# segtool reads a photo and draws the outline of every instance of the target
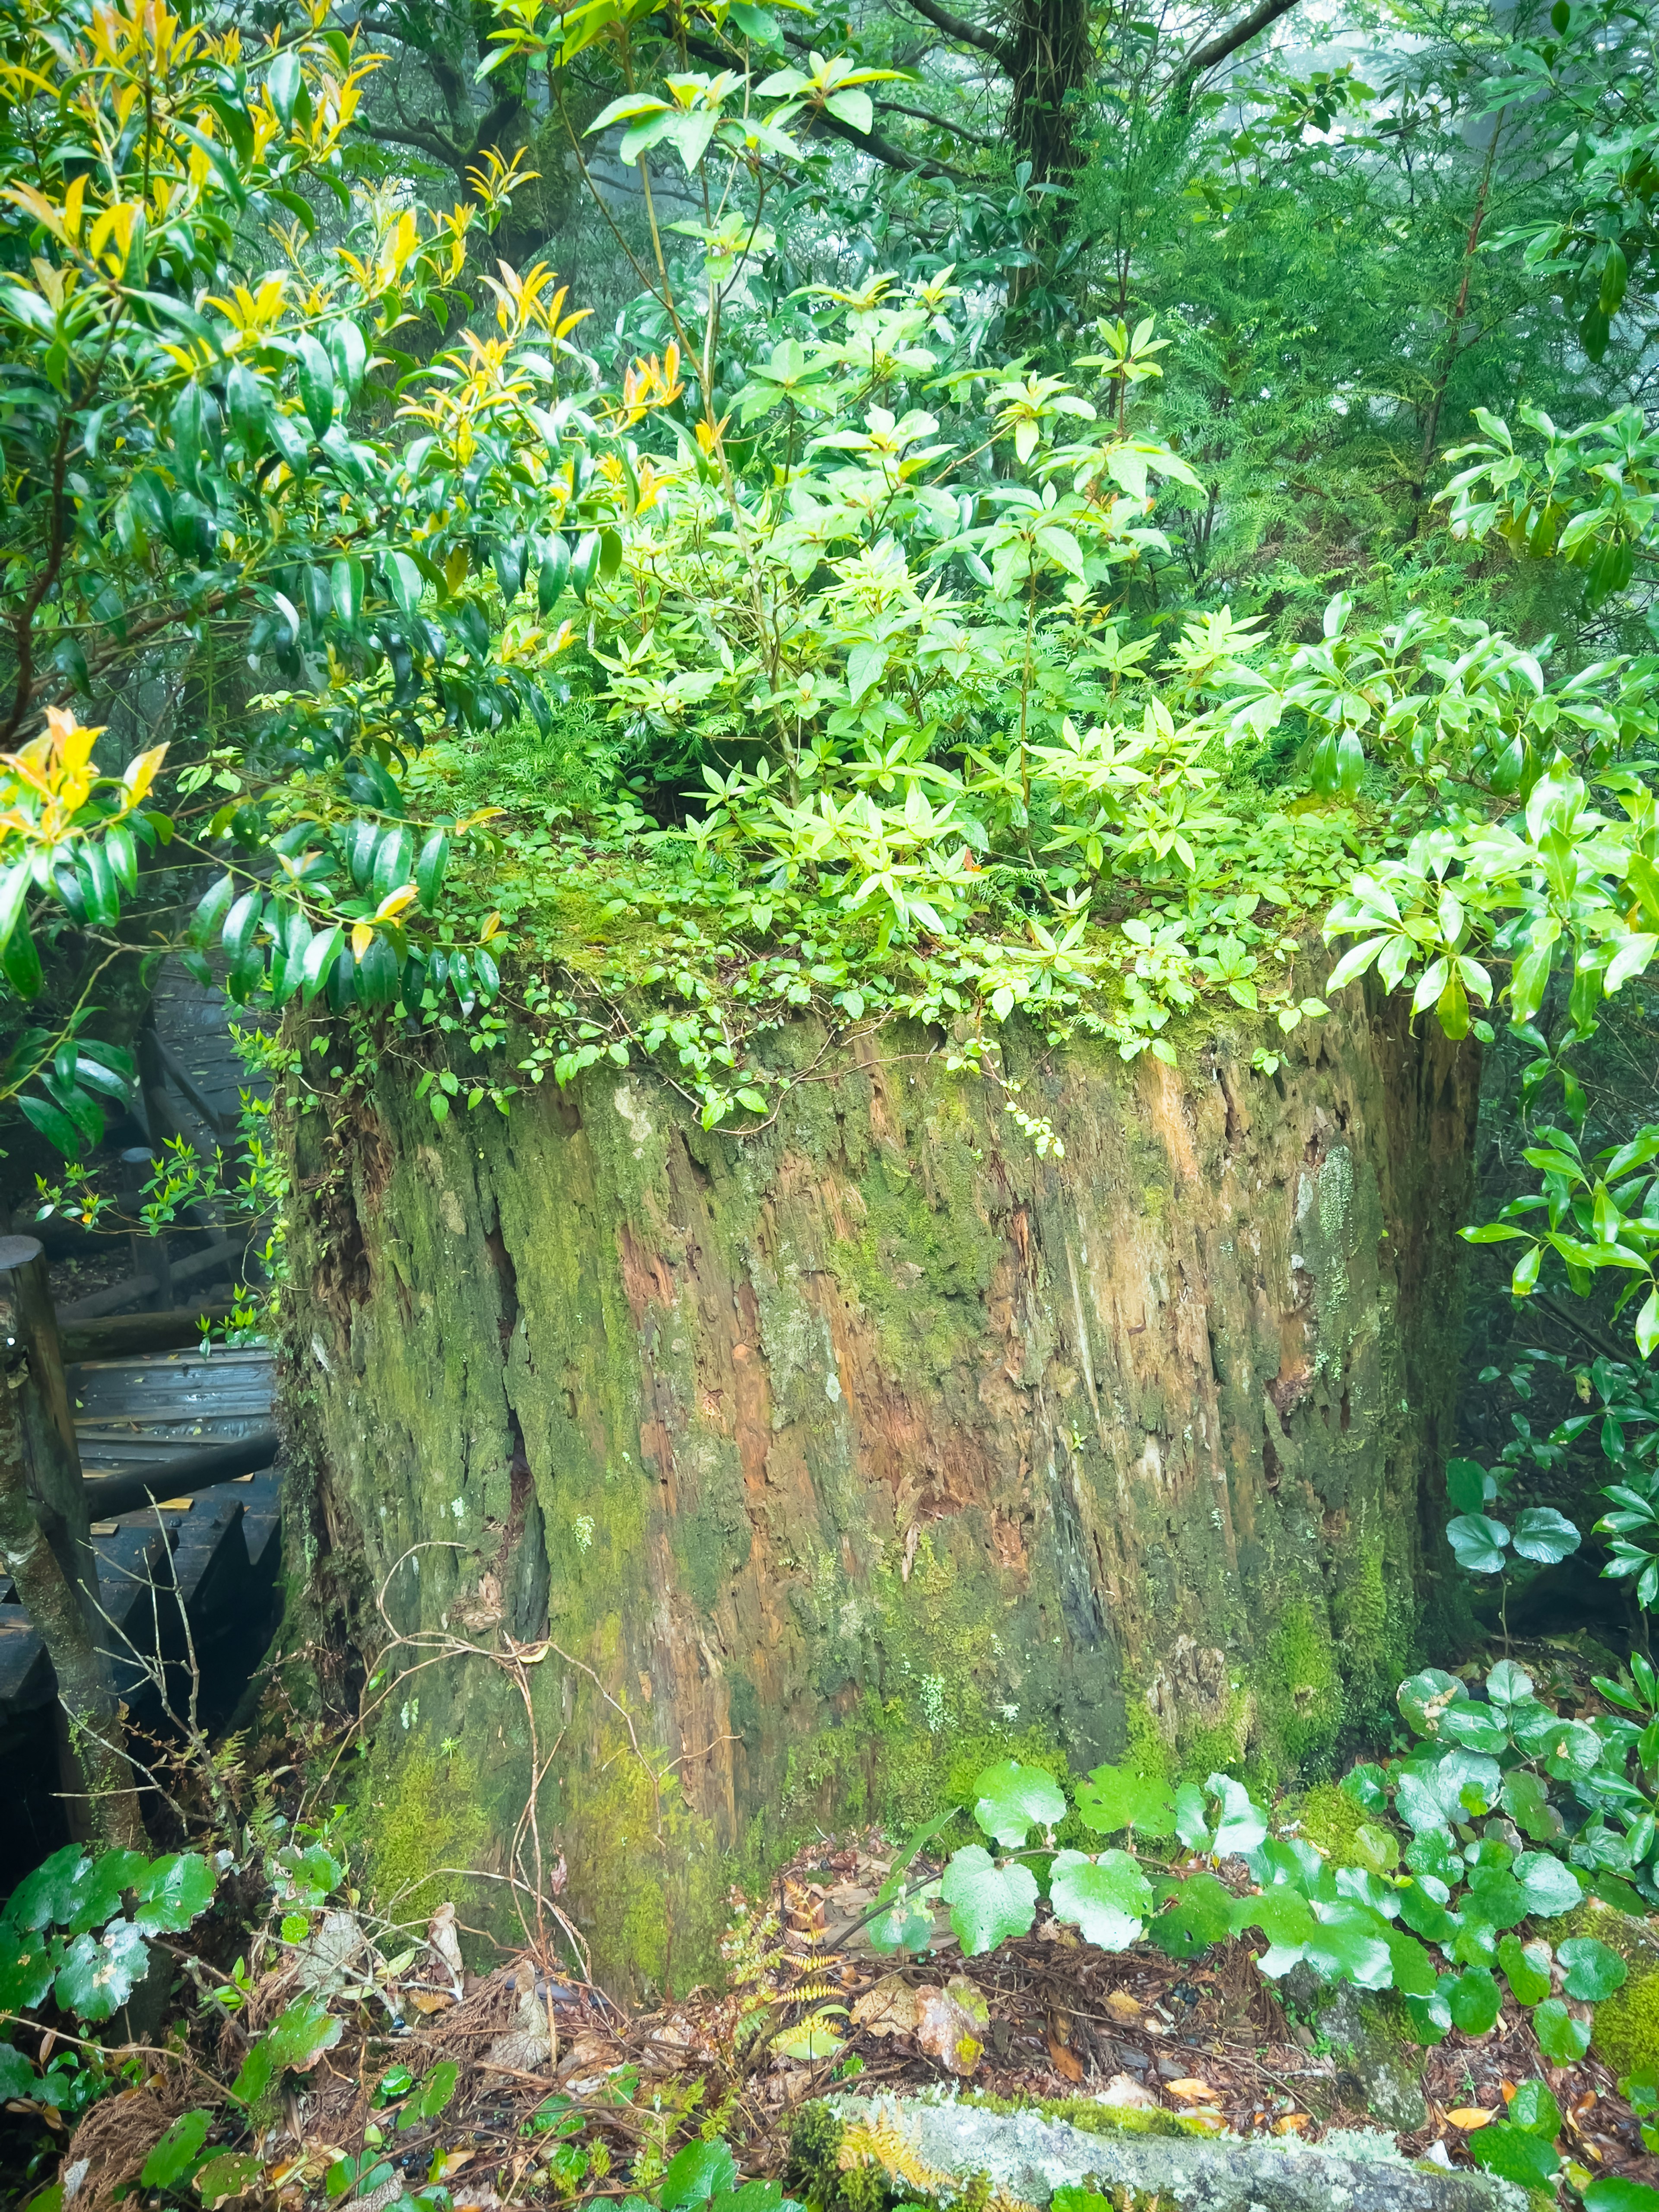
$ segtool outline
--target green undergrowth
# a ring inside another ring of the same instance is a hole
[[[1624,1985],[1596,2008],[1592,2047],[1620,2077],[1659,2070],[1659,1936],[1653,1926],[1591,1898],[1574,1913],[1570,1924],[1573,1934],[1599,1940],[1625,1960],[1628,1972]]]

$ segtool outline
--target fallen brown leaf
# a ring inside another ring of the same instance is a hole
[[[1193,2101],[1211,2097],[1214,2094],[1207,2081],[1199,2077],[1183,2077],[1167,2082],[1164,2086],[1169,2094],[1187,2101]]]
[[[1074,2084],[1083,2080],[1083,2066],[1074,2053],[1051,2033],[1046,2038],[1048,2055],[1055,2069],[1066,2080]]]
[[[1141,2021],[1146,2008],[1127,1990],[1114,1990],[1107,1993],[1103,2000],[1106,2011],[1115,2021],[1125,2025],[1134,2025]]]
[[[916,1991],[921,2001],[915,2034],[919,2048],[959,2077],[972,2074],[983,2053],[985,2034],[989,2024],[989,2006],[975,1985],[964,1976],[953,1976],[942,1990],[927,1988]]]
[[[901,1974],[887,1974],[856,2000],[850,2014],[854,2024],[880,2038],[896,2033],[915,2033],[920,2016],[921,1991],[908,1984]]]

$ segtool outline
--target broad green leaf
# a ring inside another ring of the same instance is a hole
[[[994,1840],[1006,1848],[1023,1848],[1032,1826],[1052,1830],[1065,1816],[1067,1802],[1060,1787],[1046,1771],[1007,1759],[983,1771],[976,1781],[977,1801],[974,1808],[975,1820]]]
[[[659,2200],[665,2212],[683,2212],[683,2208],[702,2204],[718,2191],[729,2191],[736,2185],[737,2175],[736,2163],[727,2145],[718,2137],[709,2142],[698,2142],[686,2146],[669,2162],[659,2185]]]
[[[148,1932],[180,1932],[189,1928],[212,1901],[217,1883],[214,1869],[205,1858],[197,1854],[175,1854],[155,1862],[143,1878],[134,1884],[137,1902],[132,1917],[137,1926]]]
[[[1501,1993],[1498,1984],[1490,1971],[1480,1966],[1469,1968],[1458,1977],[1448,1994],[1452,2022],[1462,2033],[1474,2037],[1486,2033],[1497,2021],[1501,2006]]]
[[[1351,1980],[1361,1987],[1376,1990],[1389,1987],[1393,1972],[1389,1926],[1370,1906],[1345,1900],[1332,1905],[1315,1901],[1310,1907],[1315,1926],[1307,1941],[1304,1955],[1314,1970],[1327,1979]]]
[[[1206,1792],[1220,1800],[1221,1810],[1211,1846],[1213,1854],[1219,1857],[1246,1855],[1261,1843],[1268,1832],[1265,1813],[1252,1801],[1243,1784],[1219,1772],[1210,1775],[1206,1785]]]
[[[955,1853],[942,1879],[939,1892],[951,1910],[951,1921],[965,1955],[975,1956],[992,1949],[1005,1940],[1028,1933],[1033,1923],[1039,1889],[1031,1871],[1022,1864],[997,1865],[981,1845],[969,1845]]]
[[[1506,1525],[1480,1513],[1459,1516],[1448,1524],[1446,1534],[1459,1565],[1468,1572],[1484,1574],[1500,1572],[1504,1568],[1510,1533]]]
[[[1594,2180],[1583,2189],[1582,2201],[1586,2212],[1659,2212],[1659,2190],[1650,2185],[1620,2177],[1606,2177]]]
[[[1050,1902],[1055,1918],[1077,1924],[1086,1941],[1106,1951],[1121,1951],[1139,1940],[1153,1901],[1152,1889],[1133,1857],[1122,1850],[1107,1850],[1094,1860],[1075,1850],[1062,1850],[1054,1856],[1050,1868]]]
[[[1476,1918],[1497,1930],[1511,1928],[1526,1917],[1529,1908],[1526,1894],[1519,1882],[1509,1873],[1480,1869],[1473,1875],[1461,1905],[1466,1918]]]
[[[1213,1875],[1202,1871],[1167,1885],[1170,1893],[1168,1900],[1147,1923],[1147,1939],[1170,1955],[1188,1959],[1224,1939],[1231,1931],[1235,1899],[1231,1892]]]
[[[1401,1685],[1396,1698],[1401,1711],[1415,1735],[1432,1737],[1437,1732],[1440,1716],[1451,1704],[1468,1698],[1467,1689],[1459,1679],[1437,1668],[1428,1668],[1419,1673]]]
[[[1547,2083],[1534,2079],[1520,2085],[1510,2104],[1508,2118],[1512,2124],[1553,2142],[1564,2124],[1561,2110]]]
[[[1549,1729],[1545,1745],[1545,1765],[1551,1775],[1560,1780],[1572,1780],[1590,1775],[1601,1762],[1603,1747],[1598,1731],[1587,1723],[1566,1720]]]
[[[1550,1995],[1553,1986],[1548,1946],[1538,1941],[1525,1944],[1513,1933],[1504,1935],[1498,1947],[1498,1958],[1510,1990],[1519,2004],[1531,2008]]]
[[[107,2020],[125,2003],[149,1966],[149,1952],[141,1932],[127,1921],[116,1921],[100,1939],[88,1933],[79,1936],[69,1948],[55,1978],[53,1993],[59,2006],[84,2021],[97,2023]]]
[[[212,2117],[207,2111],[195,2110],[185,2113],[173,2122],[149,2153],[138,2176],[143,2187],[171,2188],[190,2174],[205,2142]]]
[[[1626,1961],[1610,1948],[1592,1936],[1573,1936],[1557,1945],[1556,1957],[1567,1970],[1564,1992],[1570,1998],[1597,2003],[1609,1996],[1626,1982],[1628,1970]]]
[[[1447,1465],[1445,1480],[1449,1501],[1455,1515],[1479,1514],[1486,1502],[1486,1473],[1478,1463],[1464,1459],[1452,1459]]]
[[[1576,1525],[1553,1508],[1529,1508],[1521,1512],[1516,1521],[1512,1540],[1514,1549],[1520,1556],[1540,1563],[1554,1564],[1577,1550],[1583,1540]]]
[[[1559,2159],[1552,2144],[1535,2133],[1500,2120],[1477,2130],[1468,2140],[1468,2150],[1475,2163],[1484,2169],[1524,2189],[1547,2189],[1559,2168]]]
[[[24,2053],[8,2042],[0,2042],[0,2100],[33,2099],[41,2086],[41,2078],[33,2065]]]
[[[1452,1977],[1442,1976],[1434,1996],[1427,1997],[1406,1996],[1404,2002],[1413,2039],[1421,2045],[1431,2046],[1440,2043],[1451,2030],[1452,2021],[1448,1994],[1452,1985]]]
[[[1590,2039],[1590,2027],[1570,2014],[1566,2003],[1559,1997],[1551,1997],[1540,2003],[1533,2012],[1533,2021],[1539,2045],[1545,2056],[1561,2064],[1576,2063],[1585,2053]]]
[[[263,2179],[265,2170],[263,2161],[251,2152],[223,2152],[210,2159],[196,2175],[194,2186],[201,2199],[203,2212],[216,2212],[216,2208],[233,2198],[246,2195]]]
[[[1562,1818],[1550,1800],[1547,1786],[1541,1778],[1524,1769],[1516,1769],[1505,1776],[1499,1802],[1528,1838],[1539,1843],[1552,1841],[1563,1832]]]
[[[1127,1769],[1103,1765],[1075,1787],[1075,1807],[1084,1825],[1101,1833],[1114,1833],[1130,1826],[1149,1837],[1164,1837],[1175,1832],[1175,1796],[1172,1788],[1160,1778],[1143,1776]]]

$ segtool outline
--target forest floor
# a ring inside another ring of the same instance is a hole
[[[438,2166],[458,2212],[539,2200],[577,2204],[619,2199],[640,2150],[718,2124],[746,2175],[784,2176],[793,2123],[804,2106],[837,2089],[911,2094],[945,2085],[1015,2104],[1070,2106],[1057,2116],[1108,2122],[1113,2106],[1133,2124],[1206,2130],[1318,2141],[1331,2129],[1378,2126],[1359,2072],[1261,1975],[1243,1940],[1183,1964],[1147,1947],[1104,1954],[1052,1923],[983,1958],[964,1960],[947,1936],[927,1959],[900,1968],[834,1937],[879,1885],[890,1850],[875,1834],[821,1844],[797,1858],[751,1925],[787,1930],[793,1973],[777,1968],[752,2013],[732,1995],[698,1991],[667,2010],[630,2012],[528,1953],[478,1977],[454,1975],[436,1946],[398,1980],[404,2026],[388,2029],[367,2007],[348,2006],[345,2033],[319,2061],[265,2145],[279,2207],[295,2212],[342,2156],[362,2158],[384,2124],[386,2156],[416,2187]],[[1559,2068],[1542,2058],[1525,2014],[1508,2001],[1496,2029],[1476,2039],[1456,2033],[1419,2054],[1425,2124],[1397,2136],[1404,2153],[1467,2166],[1471,2134],[1526,2080],[1547,2079],[1566,2118],[1560,2150],[1592,2172],[1659,2183],[1659,2160],[1644,2154],[1636,2118],[1599,2061]],[[395,2065],[420,2075],[446,2058],[459,2065],[458,2092],[436,2123],[398,2133],[376,2087]],[[845,2044],[831,2057],[805,2063],[771,2055],[744,2021],[775,2030],[815,2008],[831,1984],[848,2009]],[[121,2101],[94,2110],[70,2151],[95,2156],[106,2201],[118,2168],[97,2158],[99,2133],[115,2118]],[[274,1983],[232,2033],[243,2037],[294,1993]],[[168,2110],[191,2095],[183,2075],[163,2066],[151,2080]],[[983,2010],[978,2034],[964,2047],[959,2031]]]

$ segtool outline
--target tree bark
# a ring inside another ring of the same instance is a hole
[[[1455,1370],[1456,1231],[1466,1203],[1478,1048],[1415,1036],[1394,1008],[1335,1016],[1285,1041],[1271,1080],[1249,1066],[1262,1033],[1245,1018],[1186,1037],[1179,1070],[1075,1044],[1024,1068],[1023,1109],[1051,1117],[1066,1153],[1040,1158],[982,1084],[947,1074],[936,1035],[892,1030],[816,1065],[824,1039],[804,1024],[779,1048],[803,1072],[772,1129],[748,1141],[702,1132],[649,1077],[611,1070],[440,1130],[388,1060],[346,1121],[295,1124],[290,1556],[309,1558],[312,1619],[375,1659],[386,1619],[427,1645],[387,1651],[360,1817],[390,1874],[448,1863],[505,1868],[528,1787],[527,1710],[550,1771],[535,1807],[546,1852],[568,1861],[568,1905],[611,1985],[683,1985],[709,1968],[729,1887],[817,1828],[923,1818],[1010,1747],[1060,1749],[1078,1769],[1127,1753],[1172,1771],[1318,1775],[1384,1717],[1424,1638],[1425,1506],[1439,1500]]]
[[[17,1396],[28,1377],[14,1370],[0,1374],[0,1558],[48,1654],[87,1787],[94,1832],[106,1844],[142,1850],[147,1845],[134,1779],[124,1747],[124,1726],[106,1662],[97,1647],[83,1605],[46,1534],[31,1501],[29,1474]]]

